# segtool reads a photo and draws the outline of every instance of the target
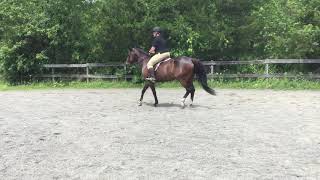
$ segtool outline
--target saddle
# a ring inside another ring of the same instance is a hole
[[[172,60],[173,60],[173,59],[169,57],[170,58],[166,58],[166,59],[161,61],[155,65],[154,71],[156,72],[162,63]]]

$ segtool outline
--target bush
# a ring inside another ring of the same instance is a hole
[[[45,63],[48,59],[45,53],[43,46],[45,46],[43,42],[34,42],[40,40],[33,36],[29,36],[11,46],[5,45],[0,48],[0,71],[4,80],[12,84],[21,83],[30,81],[33,77],[41,72],[41,65]]]

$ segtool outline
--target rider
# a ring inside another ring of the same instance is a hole
[[[162,36],[162,32],[160,27],[154,27],[152,33],[153,31],[153,35],[154,39],[152,43],[152,46],[149,51],[149,54],[154,54],[154,55],[149,61],[147,65],[147,66],[149,77],[145,79],[148,80],[152,82],[155,82],[155,78],[154,65],[160,62],[165,59],[170,58],[170,54],[169,49],[167,45],[166,41]]]

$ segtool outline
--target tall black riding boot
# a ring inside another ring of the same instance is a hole
[[[156,79],[155,78],[155,73],[153,68],[149,68],[151,69],[148,69],[149,77],[145,79],[152,82],[153,83],[154,83]]]

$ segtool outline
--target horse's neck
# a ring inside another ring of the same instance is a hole
[[[142,69],[147,66],[147,64],[150,59],[150,57],[146,56],[140,56],[138,61],[139,65],[143,68]]]
[[[149,60],[149,58],[147,59],[142,60],[139,64],[141,68],[142,71],[144,69],[147,68],[147,64]]]

